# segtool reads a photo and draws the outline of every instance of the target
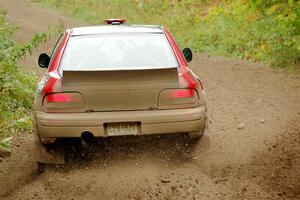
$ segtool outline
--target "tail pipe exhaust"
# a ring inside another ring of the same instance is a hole
[[[81,138],[82,144],[84,144],[92,142],[94,139],[95,138],[92,132],[88,131],[83,131],[81,134]]]

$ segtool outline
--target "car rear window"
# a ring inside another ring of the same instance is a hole
[[[133,34],[123,35],[117,34],[98,35],[78,36],[71,37],[63,56],[60,68],[60,71],[65,70],[95,70],[132,69],[177,67],[178,64],[173,52],[164,34]]]

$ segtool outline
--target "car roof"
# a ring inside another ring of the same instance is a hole
[[[159,34],[163,33],[163,27],[159,25],[104,25],[100,26],[94,26],[80,27],[72,28],[71,31],[71,36],[88,35],[104,34],[123,33],[155,33]]]

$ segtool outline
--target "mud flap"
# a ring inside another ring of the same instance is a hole
[[[37,163],[46,164],[65,164],[65,161],[64,156],[65,158],[64,151],[63,151],[59,149],[51,149],[48,147],[42,144],[41,144],[39,140],[36,140],[35,144],[36,148],[36,161]]]

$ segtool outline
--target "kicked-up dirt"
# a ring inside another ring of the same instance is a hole
[[[124,138],[95,141],[88,145],[82,146],[73,141],[67,141],[67,163],[63,166],[46,166],[43,173],[38,172],[34,155],[35,151],[33,134],[21,133],[14,135],[13,142],[13,152],[11,158],[0,159],[0,199],[10,200],[21,199],[127,199],[253,199],[300,199],[300,72],[294,72],[290,74],[255,63],[205,55],[195,55],[192,65],[193,70],[203,79],[207,94],[209,124],[210,130],[208,134],[203,137],[201,142],[194,150],[189,146],[183,137],[178,136],[131,140]],[[35,32],[46,30],[48,26],[60,20],[64,21],[66,26],[82,25],[83,23],[72,20],[58,12],[27,1],[9,0],[0,0],[0,7],[8,11],[8,21],[20,27],[14,37],[19,41],[29,40]],[[38,51],[35,51],[34,55],[21,62],[26,69],[41,73],[35,63]],[[49,52],[55,41],[51,40],[41,47],[40,51],[45,50]]]

